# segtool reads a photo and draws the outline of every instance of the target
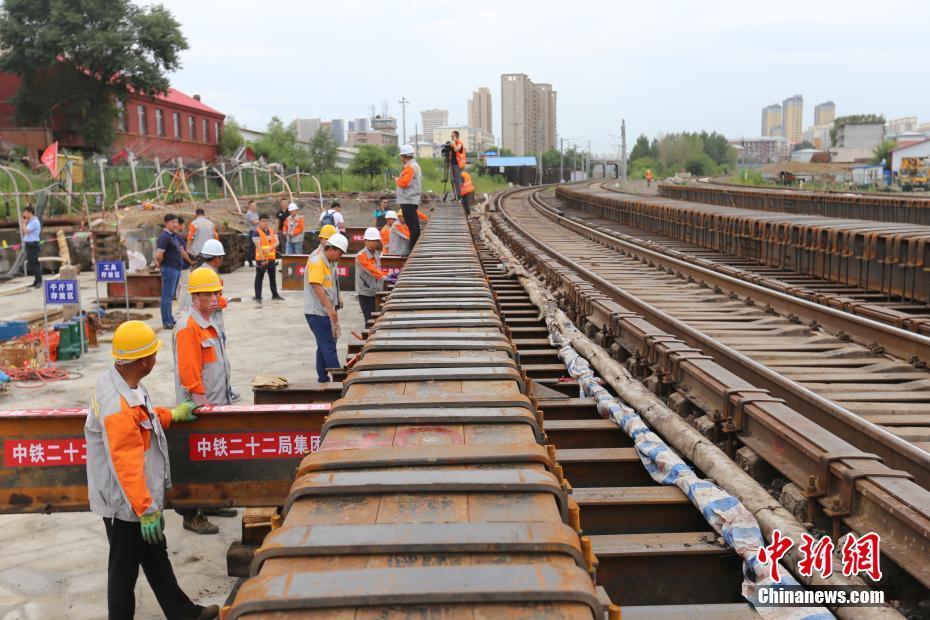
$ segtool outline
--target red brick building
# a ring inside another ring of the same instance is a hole
[[[225,115],[201,102],[198,95],[191,97],[171,87],[166,94],[152,98],[131,93],[124,104],[118,104],[120,109],[115,140],[108,155],[131,151],[137,159],[151,159],[158,157],[162,162],[181,157],[189,161],[213,161],[217,158],[219,141],[222,134]],[[21,82],[19,77],[0,73],[0,139],[24,146],[30,150],[30,156],[36,157],[35,150],[40,150],[49,144],[32,144],[41,138],[33,138],[22,144],[24,135],[37,136],[45,135],[40,131],[29,132],[13,124],[13,106],[8,102],[18,89]],[[53,126],[50,131],[62,148],[81,150],[83,146],[78,136]]]

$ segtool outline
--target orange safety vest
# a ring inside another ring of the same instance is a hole
[[[459,138],[453,144],[457,165],[460,169],[464,169],[466,165],[466,152],[462,142]],[[461,150],[458,149],[461,147]]]
[[[385,253],[389,245],[389,241],[391,228],[390,225],[385,224],[387,225],[383,226],[380,232],[381,240]]]
[[[461,196],[467,195],[475,191],[475,188],[471,180],[470,174],[463,171],[462,174]]]
[[[255,260],[276,260],[276,248],[278,244],[277,238],[273,231],[267,236],[260,226],[258,229],[259,242],[256,246],[256,251]]]

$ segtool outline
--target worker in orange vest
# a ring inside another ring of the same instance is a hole
[[[451,138],[452,156],[450,160],[450,166],[452,174],[452,183],[456,199],[461,199],[462,183],[462,171],[464,171],[467,163],[466,149],[463,143],[460,139],[460,133],[456,130],[451,131]]]
[[[304,215],[300,214],[298,206],[294,203],[288,204],[288,216],[284,223],[285,245],[285,254],[303,254],[303,245],[305,225],[305,220]]]
[[[651,184],[653,180],[653,173],[651,169],[647,168],[646,172],[645,173],[645,178],[647,181],[647,187],[651,187]]]
[[[365,229],[364,236],[365,247],[355,255],[355,286],[359,303],[363,314],[366,327],[375,308],[376,293],[381,290],[382,283],[388,277],[389,273],[381,268],[381,253],[379,249],[381,241],[381,236],[377,228],[372,227]]]
[[[462,205],[465,211],[466,216],[470,216],[470,208],[474,193],[475,188],[471,180],[470,174],[466,171],[462,171],[462,180],[461,195]]]
[[[403,211],[397,215],[397,220],[391,228],[390,234],[389,253],[393,255],[404,256],[410,255],[411,247],[411,230],[405,222]]]
[[[397,213],[393,210],[387,210],[385,213],[385,218],[386,224],[381,228],[380,233],[382,248],[382,252],[389,253],[390,237],[391,230],[397,219]]]
[[[273,300],[284,300],[278,293],[276,282],[276,250],[278,243],[277,235],[270,224],[270,220],[267,214],[262,214],[260,218],[255,258],[256,262],[256,270],[254,284],[255,295],[252,299],[260,304],[262,300],[261,293],[265,273],[267,272]]]

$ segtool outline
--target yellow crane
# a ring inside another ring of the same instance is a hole
[[[926,190],[930,189],[930,158],[912,157],[904,157],[902,161],[899,171],[898,181],[903,191],[911,191],[914,189],[922,189]]]

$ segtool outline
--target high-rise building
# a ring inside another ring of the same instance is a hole
[[[346,142],[346,134],[345,119],[332,119],[331,124],[332,132],[336,142],[337,146],[345,146]]]
[[[778,104],[772,104],[762,109],[762,118],[761,135],[764,137],[774,137],[780,135],[775,129],[782,127],[782,107]]]
[[[435,129],[441,127],[447,126],[449,113],[446,109],[429,109],[421,112],[421,116],[422,124],[420,129],[420,133],[425,136],[432,136]]]
[[[472,127],[480,129],[488,134],[492,134],[492,103],[490,89],[487,87],[480,87],[473,92],[473,96],[468,102],[468,125]]]
[[[819,127],[828,125],[832,125],[836,115],[836,107],[833,101],[828,101],[823,103],[817,104],[814,108],[814,121],[813,125]]]
[[[524,155],[528,153],[541,153],[548,149],[555,148],[557,128],[557,119],[556,92],[550,84],[534,84],[526,74],[503,74],[501,78],[502,82],[502,147],[510,150],[517,155]]]
[[[354,121],[354,131],[358,131],[362,132],[364,131],[368,131],[370,127],[370,122],[368,118],[356,118]]]
[[[306,119],[297,119],[297,140],[304,142],[309,142],[320,128],[321,126],[321,119],[317,118],[308,118]]]
[[[784,100],[782,106],[782,135],[788,140],[789,144],[796,144],[801,142],[801,137],[803,121],[803,97],[800,95],[795,95]]]

